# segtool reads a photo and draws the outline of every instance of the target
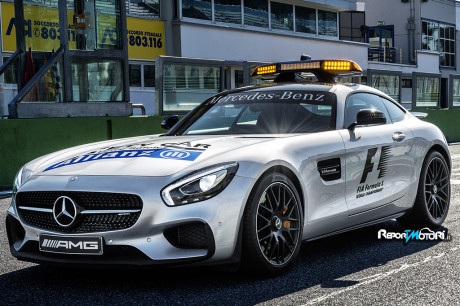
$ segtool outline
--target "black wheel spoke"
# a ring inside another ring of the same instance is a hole
[[[283,211],[283,215],[286,215],[287,211],[288,211],[289,205],[292,199],[291,197],[285,205],[284,204]]]
[[[289,230],[287,231],[286,232],[292,244],[296,243],[295,242],[295,241],[291,234]]]
[[[260,232],[263,230],[264,230],[270,226],[270,224],[268,224],[259,229],[258,230],[257,232],[259,233]]]
[[[269,208],[264,205],[263,204],[262,202],[260,206],[260,207],[265,209],[266,210],[270,213],[273,213],[273,210]]]
[[[430,195],[430,197],[428,201],[428,209],[430,212],[433,204],[433,199]]]
[[[273,234],[271,233],[269,234],[264,237],[258,240],[261,241],[262,241],[273,236]]]
[[[266,200],[270,205],[270,206],[272,213],[275,209],[274,205],[273,204],[271,199],[270,198],[269,194],[266,192],[265,191],[265,196]]]
[[[270,190],[273,197],[273,200],[275,201],[276,207],[275,205],[274,210],[277,210],[279,204],[278,200],[277,200],[275,195],[274,192],[273,188],[271,189]]]
[[[433,170],[432,169],[431,164],[428,168],[427,175],[427,180],[428,178],[430,182],[432,182],[434,178]]]
[[[439,176],[439,166],[437,162],[437,161],[436,159],[434,163],[435,167],[435,179],[434,179],[435,181],[438,180]]]
[[[444,191],[441,187],[438,191],[438,193],[443,194],[444,198],[447,198],[448,196],[446,192],[444,192]],[[439,197],[443,200],[444,200],[441,196]]]
[[[273,240],[274,242],[274,244],[272,248],[271,246],[271,251],[269,256],[269,260],[272,260],[273,256],[274,253],[278,246],[278,241],[275,235]]]
[[[445,199],[438,195],[438,197],[437,197],[439,201],[437,202],[443,205],[448,203]]]
[[[270,222],[270,220],[265,217],[259,212],[258,215],[260,217],[264,220],[268,222]]]
[[[281,188],[279,185],[278,190],[278,198],[277,196],[278,202],[278,207],[276,208],[280,209],[281,208],[280,205],[282,201],[281,200]]]

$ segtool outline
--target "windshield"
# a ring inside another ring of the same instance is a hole
[[[273,134],[296,133],[309,133],[326,131],[335,129],[336,95],[332,93],[323,91],[309,91],[281,90],[259,91],[252,90],[243,92],[232,93],[215,97],[200,106],[175,129],[171,134],[180,135],[208,135],[213,134],[217,135],[238,134]]]

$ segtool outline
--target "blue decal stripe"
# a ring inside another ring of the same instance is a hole
[[[93,154],[85,155],[77,157],[64,161],[55,164],[51,166],[44,170],[44,172],[55,169],[63,167],[92,161],[108,159],[115,159],[136,158],[140,157],[155,158],[169,159],[180,160],[193,161],[202,154],[202,152],[182,150],[160,149],[153,149],[151,150],[131,150],[115,151],[97,154]]]

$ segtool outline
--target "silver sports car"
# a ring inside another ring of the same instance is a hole
[[[178,122],[178,116],[167,117],[161,125],[169,131],[165,134],[114,140],[78,146],[44,156],[28,163],[18,173],[14,182],[14,193],[6,222],[11,253],[18,259],[41,263],[99,265],[184,265],[200,265],[244,263],[260,272],[272,274],[284,271],[297,256],[301,243],[395,218],[407,228],[439,227],[445,219],[449,209],[451,160],[445,137],[438,128],[417,118],[384,93],[364,85],[333,83],[337,75],[361,72],[360,67],[352,61],[321,61],[305,60],[261,66],[255,69],[251,76],[270,79],[272,83],[247,87],[221,93],[204,102]]]

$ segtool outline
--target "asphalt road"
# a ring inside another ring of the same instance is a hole
[[[450,211],[444,226],[454,238],[449,242],[410,241],[406,246],[401,241],[377,240],[377,232],[381,229],[397,232],[405,230],[393,221],[309,243],[303,245],[299,256],[292,270],[281,276],[267,279],[263,279],[241,273],[224,272],[206,269],[125,271],[107,270],[97,271],[50,268],[18,261],[10,255],[4,226],[0,226],[0,305],[21,304],[185,304],[230,304],[323,305],[328,304],[347,305],[372,304],[451,305],[460,303],[460,207],[460,146],[451,146],[454,167],[452,173],[452,194]],[[0,203],[0,218],[3,222],[10,199],[2,199]]]

